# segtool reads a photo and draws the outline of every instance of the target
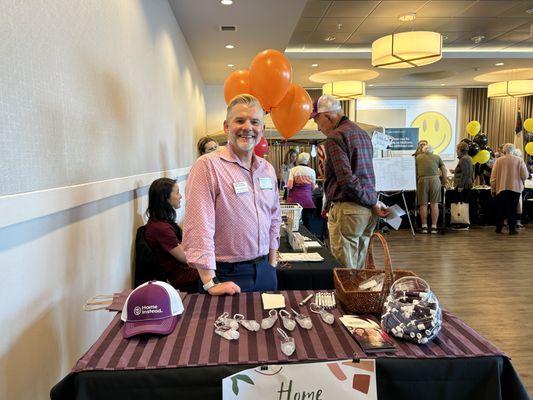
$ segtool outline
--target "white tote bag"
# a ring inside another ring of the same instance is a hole
[[[469,217],[469,203],[451,203],[451,224],[470,224]]]

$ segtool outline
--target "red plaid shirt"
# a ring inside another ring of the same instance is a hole
[[[325,145],[326,154],[325,177],[325,194],[328,202],[346,201],[354,202],[366,207],[371,207],[377,203],[377,195],[375,189],[375,178],[372,161],[373,151],[371,140],[368,134],[358,126],[347,118],[343,117],[336,129],[329,134]]]

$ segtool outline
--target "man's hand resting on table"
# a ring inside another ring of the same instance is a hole
[[[239,286],[233,282],[231,281],[227,281],[229,282],[225,282],[219,283],[214,286],[208,290],[209,294],[214,296],[227,295],[233,295],[241,292],[241,290]]]

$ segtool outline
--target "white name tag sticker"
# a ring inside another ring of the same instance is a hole
[[[234,182],[233,184],[236,195],[237,194],[249,192],[247,183],[244,181],[240,181],[242,182]]]
[[[265,189],[273,189],[272,179],[267,177],[261,177],[263,178],[259,178],[260,188],[264,190]]]

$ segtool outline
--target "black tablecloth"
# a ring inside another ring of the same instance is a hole
[[[434,359],[430,360],[396,359],[376,359],[378,400],[409,400],[416,399],[447,400],[515,400],[530,399],[513,367],[507,358],[502,356],[493,356],[463,359]],[[124,371],[96,371],[71,374],[51,389],[51,400],[95,400],[102,399],[125,400],[186,399],[191,400],[222,399],[222,379],[237,372],[254,367],[250,365],[224,366]]]
[[[322,246],[321,248],[315,248],[307,250],[310,252],[317,252],[325,259],[321,262],[294,262],[284,266],[280,264],[277,269],[278,287],[279,290],[302,290],[306,289],[319,290],[334,290],[333,275],[333,268],[341,266],[326,247]],[[280,240],[279,252],[294,252],[288,243],[284,236]],[[311,238],[316,239],[311,232],[302,225],[300,225],[299,232],[303,235]]]

